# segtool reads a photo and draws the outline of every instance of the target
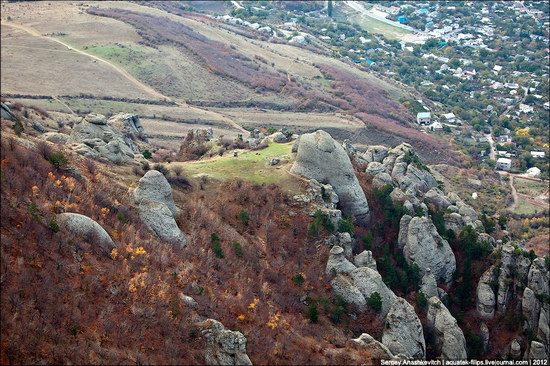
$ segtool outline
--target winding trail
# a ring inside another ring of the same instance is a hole
[[[233,128],[243,133],[243,136],[248,136],[249,132],[223,114],[191,106],[185,103],[173,100],[173,99],[157,91],[151,87],[145,84],[134,77],[124,69],[109,61],[74,47],[62,41],[52,37],[43,35],[31,28],[24,25],[3,21],[2,25],[23,31],[35,37],[55,42],[64,46],[69,50],[93,59],[110,67],[116,71],[122,76],[135,85],[139,89],[155,98],[173,101],[176,105],[210,116],[214,119],[221,120]]]

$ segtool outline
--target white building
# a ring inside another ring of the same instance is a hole
[[[511,159],[507,158],[499,158],[497,161],[496,165],[496,169],[500,170],[509,171],[511,168],[512,163]]]
[[[454,113],[450,112],[452,113],[449,113],[443,114],[444,122],[452,124],[455,124],[457,121],[457,119]]]
[[[417,123],[421,125],[429,125],[431,122],[431,113],[429,112],[419,112],[417,115]]]
[[[537,158],[544,158],[545,156],[545,152],[543,152],[531,151],[530,153],[532,157]]]
[[[540,176],[541,172],[539,168],[535,167],[534,167],[527,169],[526,174],[527,176],[535,178]]]

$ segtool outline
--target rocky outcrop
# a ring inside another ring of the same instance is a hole
[[[6,120],[16,121],[18,119],[17,118],[13,112],[11,110],[7,104],[3,103],[1,103],[0,106],[0,115],[1,119]]]
[[[147,141],[144,129],[137,114],[120,113],[113,116],[108,120],[108,124],[117,129],[122,135],[127,143],[129,143],[126,139],[132,140],[133,141],[138,140]]]
[[[211,365],[252,365],[252,364],[246,352],[246,347],[247,339],[241,332],[225,329],[223,324],[213,319],[209,319],[198,324],[202,336],[206,339],[207,345],[204,351],[205,359],[205,363]]]
[[[545,346],[541,343],[536,341],[532,341],[529,348],[529,353],[528,358],[531,360],[548,360],[548,355],[545,349]]]
[[[47,132],[43,134],[40,137],[47,141],[57,144],[63,145],[66,144],[70,136],[62,133],[54,132]]]
[[[456,319],[450,313],[443,303],[437,297],[433,297],[428,300],[429,306],[427,316],[428,327],[433,331],[436,350],[443,360],[463,360],[467,359],[466,342],[462,331],[458,326]]]
[[[366,299],[356,286],[354,285],[349,277],[341,274],[339,274],[331,280],[331,286],[333,291],[335,295],[340,296],[346,303],[355,305],[360,311],[365,310],[366,304]]]
[[[418,265],[422,275],[426,274],[428,267],[434,275],[436,279],[450,284],[454,272],[456,268],[456,263],[454,255],[447,241],[440,236],[431,220],[426,217],[417,217],[411,218],[407,225],[405,224],[407,220],[404,215],[402,221],[404,224],[400,229],[399,236],[399,243],[403,245],[403,253],[408,263]]]
[[[371,251],[365,250],[364,251],[354,256],[354,264],[358,267],[366,267],[370,268],[374,270],[377,270],[376,262],[373,256]]]
[[[494,318],[495,312],[496,298],[493,290],[492,285],[495,280],[494,272],[496,267],[492,266],[482,275],[479,281],[477,288],[476,297],[476,304],[477,312],[480,318],[487,320]]]
[[[164,203],[169,209],[173,217],[176,217],[178,210],[174,203],[172,191],[171,187],[164,175],[156,170],[149,170],[138,182],[137,186],[134,190],[133,194],[135,203],[138,204],[144,199]]]
[[[315,179],[324,184],[330,184],[334,189],[339,198],[341,207],[344,214],[352,216],[361,224],[365,224],[369,221],[370,215],[368,203],[364,193],[359,184],[348,156],[340,144],[339,144],[326,132],[320,130],[314,133],[301,135],[295,163],[291,169],[292,173],[298,174],[310,179]]]
[[[325,273],[330,276],[330,275],[334,275],[340,273],[349,273],[357,268],[345,257],[343,248],[339,246],[333,246],[330,252],[329,258],[327,262]]]
[[[181,247],[186,246],[186,238],[177,225],[172,214],[167,205],[161,202],[149,200],[150,199],[142,199],[139,204],[139,215],[142,222],[160,239],[174,244]]]
[[[93,158],[100,158],[118,164],[133,161],[134,153],[140,152],[138,148],[130,139],[124,138],[120,131],[108,124],[105,116],[94,114],[89,114],[79,123],[73,128],[67,142],[78,153]]]
[[[515,339],[511,342],[510,347],[510,357],[515,360],[519,360],[521,357],[521,346],[517,339]]]
[[[316,210],[310,214],[313,216],[318,209],[331,220],[332,224],[336,227],[341,219],[342,215],[341,211],[336,208],[339,201],[338,196],[330,184],[322,184],[314,179],[309,179],[309,186],[305,193],[301,195],[297,195],[293,197],[297,204],[304,206],[312,203]]]
[[[528,287],[526,287],[523,293],[522,300],[522,310],[523,316],[525,320],[525,324],[526,328],[535,330],[538,328],[541,305],[532,289]]]
[[[428,299],[435,296],[437,297],[439,296],[438,291],[437,283],[435,277],[429,268],[427,268],[421,280],[421,283],[420,292],[424,294],[425,298]]]
[[[60,227],[65,229],[74,235],[82,237],[88,240],[92,243],[96,243],[105,251],[109,253],[116,246],[109,235],[97,222],[86,216],[75,213],[61,213],[56,216],[56,221]]]
[[[410,358],[417,359],[425,359],[426,348],[422,325],[412,306],[407,301],[402,298],[397,298],[391,307],[387,315],[385,322],[382,339],[382,343],[394,354],[402,354]]]
[[[368,349],[373,359],[394,360],[400,360],[407,359],[407,357],[403,355],[394,355],[386,346],[375,339],[367,333],[363,333],[357,338],[350,341],[358,346],[363,347]]]
[[[377,292],[380,296],[382,300],[382,307],[380,313],[382,317],[385,317],[393,303],[397,298],[391,289],[389,289],[382,279],[381,275],[376,271],[367,267],[361,267],[356,269],[349,274],[353,285],[358,289],[360,293],[364,296],[365,300],[368,300],[370,296]]]

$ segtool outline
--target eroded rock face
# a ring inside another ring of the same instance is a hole
[[[164,203],[169,209],[174,218],[178,212],[173,199],[172,190],[170,185],[162,173],[156,170],[149,170],[139,181],[133,193],[135,203],[138,204],[145,199]]]
[[[456,263],[454,255],[447,241],[440,236],[431,220],[426,217],[413,217],[407,225],[400,226],[399,240],[400,244],[404,244],[403,251],[405,258],[409,264],[417,264],[423,276],[429,267],[434,275],[436,279],[450,284],[454,272],[456,268]],[[405,215],[401,222],[406,222]]]
[[[445,211],[451,204],[450,200],[449,200],[441,190],[437,188],[432,188],[427,192],[425,194],[424,199],[427,204],[441,211]]]
[[[295,163],[291,169],[292,173],[298,174],[311,179],[315,179],[324,184],[329,184],[333,187],[339,198],[342,210],[344,214],[355,217],[360,224],[364,224],[368,223],[370,216],[369,206],[366,197],[359,184],[348,156],[340,144],[339,144],[326,132],[320,130],[314,133],[301,135]]]
[[[529,356],[528,356],[530,360],[546,360],[548,359],[548,355],[543,344],[539,342],[535,341],[532,341],[530,345],[529,354]]]
[[[84,120],[77,124],[72,130],[67,142],[77,153],[94,158],[101,158],[116,164],[129,162],[133,160],[134,153],[139,151],[136,145],[130,140],[125,140],[120,131],[107,124],[106,118],[101,115],[91,114],[86,116]]]
[[[167,205],[162,202],[154,201],[146,199],[141,199],[139,206],[139,214],[142,221],[158,238],[176,245],[182,247],[186,245],[185,237],[177,225],[172,214]]]
[[[519,360],[521,357],[521,346],[517,340],[518,339],[515,339],[511,342],[510,347],[510,357],[515,360]]]
[[[428,300],[429,307],[427,315],[428,325],[433,331],[436,344],[436,348],[440,354],[442,359],[447,360],[463,360],[467,359],[466,342],[462,331],[458,326],[456,319],[450,313],[443,303],[437,297],[433,297]]]
[[[237,331],[233,331],[226,329],[222,323],[213,319],[209,319],[199,324],[201,331],[201,335],[207,340],[207,346],[204,351],[205,359],[205,363],[211,365],[252,365],[252,364],[246,352],[246,347],[247,339],[243,334]]]
[[[421,283],[420,292],[424,294],[427,300],[428,299],[435,296],[438,297],[438,290],[437,283],[435,277],[429,268],[428,268],[422,278]]]
[[[361,267],[354,270],[350,273],[351,282],[360,292],[367,301],[369,297],[376,292],[381,296],[382,302],[382,308],[380,312],[381,316],[385,317],[397,297],[387,286],[383,281],[381,275],[376,271],[367,267]]]
[[[370,268],[374,270],[377,270],[376,262],[373,256],[371,251],[366,250],[354,256],[354,264],[358,267],[366,267]]]
[[[366,301],[364,296],[359,290],[352,282],[349,277],[339,274],[331,280],[331,286],[333,291],[336,295],[341,296],[346,303],[353,304],[360,310],[364,310],[366,306]]]
[[[47,141],[57,144],[63,145],[68,141],[69,137],[70,136],[62,133],[54,132],[47,132],[39,136]]]
[[[476,304],[477,308],[478,315],[483,319],[487,320],[493,318],[495,314],[495,310],[496,300],[495,294],[491,285],[495,279],[493,274],[494,272],[494,266],[491,266],[482,276],[479,281],[477,288]]]
[[[109,253],[116,246],[109,235],[97,222],[86,216],[75,213],[61,213],[56,216],[56,220],[60,227],[63,227],[70,232],[75,235],[87,238],[89,240],[93,241],[97,240],[98,245],[104,250]]]
[[[422,325],[412,306],[407,301],[402,298],[397,298],[390,308],[386,318],[382,339],[382,343],[387,346],[390,351],[394,354],[402,354],[410,358],[417,359],[425,359],[425,354],[426,348]]]
[[[375,339],[367,333],[362,333],[358,338],[350,340],[357,345],[368,349],[375,359],[394,360],[402,360],[407,358],[403,355],[394,355],[386,346]]]
[[[328,259],[325,272],[327,276],[334,275],[340,273],[348,273],[356,269],[355,265],[354,265],[345,257],[343,248],[339,246],[333,246],[330,252],[329,259]]]
[[[484,353],[485,352],[487,352],[489,343],[490,335],[489,330],[485,322],[482,322],[480,328],[480,336],[483,346]]]

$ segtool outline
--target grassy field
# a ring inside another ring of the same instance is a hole
[[[396,40],[400,40],[404,36],[411,33],[410,31],[397,27],[391,25],[373,18],[364,15],[358,14],[349,18],[350,21],[359,25],[363,29],[369,32],[369,33],[380,34],[389,39]]]
[[[519,214],[532,214],[542,212],[545,210],[540,206],[536,205],[533,204],[527,200],[520,197],[518,200],[518,203],[514,210],[514,213]]]
[[[547,183],[543,182],[529,180],[516,177],[514,180],[514,185],[518,193],[525,194],[534,197],[547,193],[549,188]]]
[[[206,160],[168,164],[168,167],[172,168],[176,166],[182,166],[185,175],[192,176],[202,173],[208,174],[212,178],[223,181],[238,180],[248,181],[259,184],[270,184],[274,183],[280,186],[285,190],[292,193],[300,193],[303,182],[299,179],[289,174],[288,169],[290,169],[291,162],[282,165],[270,166],[268,164],[269,159],[273,157],[280,157],[285,156],[290,159],[292,143],[282,144],[272,143],[267,148],[257,151],[253,151],[239,152],[238,157],[234,157],[232,151],[227,153],[221,157],[216,157]]]

